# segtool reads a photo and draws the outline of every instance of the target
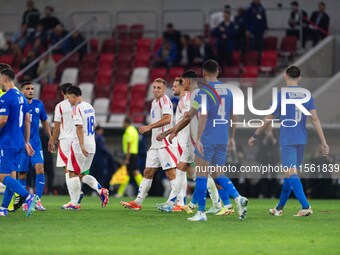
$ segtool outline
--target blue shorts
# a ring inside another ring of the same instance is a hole
[[[303,160],[304,154],[305,145],[289,145],[287,146],[281,146],[281,157],[282,165],[283,167],[296,168],[300,168],[301,165]]]
[[[0,152],[0,174],[9,174],[13,171],[17,171],[21,156],[25,150],[26,149],[23,148],[19,149],[2,149]]]
[[[201,155],[198,151],[196,147],[195,150],[195,154],[206,161],[210,162],[211,165],[225,166],[227,157],[227,145],[225,144],[203,144],[204,155]]]
[[[34,167],[37,164],[44,164],[43,150],[42,150],[41,146],[36,147],[38,148],[33,148],[35,152],[35,154],[31,157],[24,151],[21,156],[20,163],[18,168],[18,172],[28,172],[30,168]]]

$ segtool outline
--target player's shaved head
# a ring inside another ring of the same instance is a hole
[[[210,60],[206,60],[203,64],[203,71],[204,71],[210,74],[216,74],[218,72],[219,66],[217,62],[215,60],[209,59]]]
[[[301,76],[301,72],[299,68],[295,66],[291,66],[287,68],[285,73],[287,73],[285,74],[289,77],[287,78],[293,79],[297,79]]]

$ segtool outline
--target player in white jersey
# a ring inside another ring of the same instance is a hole
[[[176,173],[176,166],[178,162],[177,157],[178,148],[177,147],[177,140],[170,144],[166,138],[161,141],[157,141],[156,137],[160,133],[164,132],[172,128],[173,118],[173,107],[171,101],[165,94],[167,85],[166,81],[160,78],[157,78],[152,82],[154,98],[151,108],[151,124],[149,125],[140,127],[138,131],[142,134],[146,132],[152,131],[151,146],[147,153],[146,166],[143,175],[143,179],[140,185],[137,197],[134,201],[126,202],[121,201],[121,205],[127,208],[135,210],[141,210],[143,202],[152,184],[153,177],[158,168],[162,167],[173,188],[175,183]]]
[[[52,137],[53,141],[53,145],[56,144],[57,140],[59,141],[58,145],[57,160],[56,167],[64,167],[65,179],[67,188],[70,196],[69,179],[70,179],[69,172],[66,167],[69,159],[70,155],[71,144],[73,139],[76,135],[72,117],[72,108],[66,94],[67,89],[73,85],[70,83],[65,83],[61,85],[61,93],[64,100],[57,104],[55,108],[54,121],[54,127]],[[70,203],[65,203],[61,208],[63,209]],[[82,197],[82,193],[80,200]]]
[[[90,168],[96,149],[94,126],[95,126],[95,112],[93,107],[88,103],[83,101],[81,96],[82,94],[81,90],[78,86],[72,85],[67,89],[66,93],[70,103],[72,106],[72,113],[73,123],[75,126],[76,134],[73,138],[70,151],[70,156],[67,164],[67,168],[70,178],[69,182],[71,201],[65,208],[66,209],[80,210],[80,205],[78,202],[81,191],[81,183],[79,179],[97,192],[101,199],[102,207],[106,207],[108,203],[108,197],[109,193],[108,190],[102,187],[93,176],[82,174]]]

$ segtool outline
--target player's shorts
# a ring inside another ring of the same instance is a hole
[[[19,149],[1,149],[0,152],[0,174],[9,174],[13,171],[17,171],[23,153],[26,153],[25,149],[23,148]]]
[[[40,146],[36,148],[33,148],[35,152],[33,156],[30,157],[25,151],[22,153],[20,163],[18,167],[18,172],[28,172],[30,168],[35,166],[37,164],[44,164],[44,160],[43,151],[41,146]]]
[[[195,155],[201,158],[206,161],[210,162],[211,165],[225,166],[227,157],[227,145],[225,144],[203,144],[203,147],[204,155],[201,155],[198,151],[196,147],[195,150]]]
[[[178,148],[176,147],[172,147],[168,146],[163,148],[155,149],[150,148],[147,153],[146,163],[146,167],[149,168],[157,168],[162,167],[163,170],[167,170],[172,168],[176,168],[176,167],[178,163]]]
[[[127,170],[130,175],[133,175],[134,171],[138,169],[137,166],[138,159],[138,155],[136,154],[130,154],[130,158],[129,163],[127,166]]]
[[[67,170],[72,171],[79,175],[79,174],[83,173],[89,169],[92,163],[94,156],[95,153],[89,153],[88,157],[87,157],[80,151],[75,151],[73,145],[71,148],[70,156],[67,163]]]
[[[70,154],[70,150],[72,142],[72,139],[63,139],[59,141],[58,148],[57,161],[56,166],[59,167],[63,167],[67,166],[68,160]]]
[[[305,145],[290,145],[288,146],[281,146],[281,157],[282,165],[283,167],[294,168],[299,168],[301,165],[303,160],[304,154]]]
[[[182,145],[178,144],[178,150],[179,158],[179,162],[188,163],[192,163],[194,158],[192,152],[191,146],[190,144]]]

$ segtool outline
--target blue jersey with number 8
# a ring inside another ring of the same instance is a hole
[[[7,121],[1,131],[0,136],[0,149],[17,149],[24,148],[25,145],[23,129],[25,122],[25,116],[28,111],[28,105],[27,101],[23,95],[18,90],[13,88],[9,90],[1,97],[0,102],[0,116],[8,116]]]
[[[278,92],[278,104],[276,109],[273,114],[275,117],[280,119],[281,123],[280,128],[280,146],[307,144],[307,135],[306,122],[307,116],[298,108],[293,104],[286,104],[286,115],[282,115],[281,102],[281,92]],[[306,95],[302,93],[297,93],[287,92],[284,98],[290,99],[295,98],[293,99],[304,98]],[[309,101],[302,104],[308,111],[316,109],[313,97]],[[296,88],[300,88],[297,85]]]

